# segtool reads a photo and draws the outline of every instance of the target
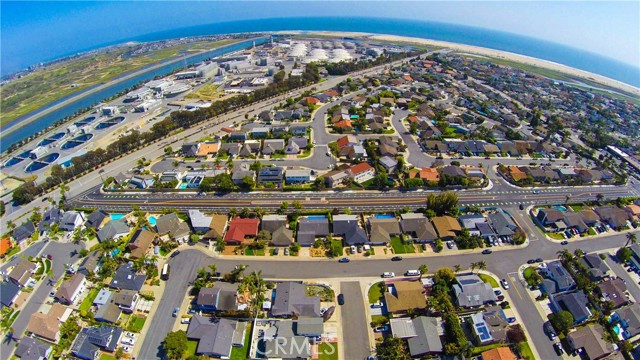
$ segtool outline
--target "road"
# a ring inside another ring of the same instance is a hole
[[[0,345],[0,360],[8,360],[15,349],[16,341],[22,338],[28,324],[31,314],[36,313],[44,303],[51,299],[49,295],[57,281],[61,278],[65,271],[64,265],[79,260],[79,255],[70,256],[73,251],[78,251],[84,247],[84,244],[62,243],[54,241],[49,241],[41,254],[49,254],[53,256],[52,266],[53,274],[53,280],[49,277],[45,277],[37,284],[35,289],[22,309],[12,326],[15,338],[3,341]]]
[[[364,299],[359,281],[347,281],[340,284],[340,291],[344,297],[345,302],[341,310],[341,325],[344,336],[343,342],[345,359],[366,359],[371,353],[369,338],[369,328],[366,313],[363,309]]]

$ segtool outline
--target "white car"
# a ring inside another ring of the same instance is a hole
[[[501,284],[505,290],[508,290],[509,289],[509,285],[506,279],[502,279],[501,282]]]
[[[395,277],[395,276],[394,272],[384,272],[382,275],[383,278],[391,278]]]

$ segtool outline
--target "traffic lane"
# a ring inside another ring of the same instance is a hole
[[[344,305],[337,305],[341,307],[341,325],[343,337],[344,353],[346,359],[365,359],[372,353],[369,340],[369,333],[371,330],[367,320],[366,310],[364,307],[364,299],[361,288],[360,283],[356,281],[349,281],[340,283],[340,292],[344,297]]]
[[[172,316],[173,311],[176,307],[180,307],[185,296],[190,282],[194,280],[197,270],[203,267],[203,264],[209,257],[199,251],[187,250],[177,256],[169,261],[171,271],[170,276],[165,285],[165,290],[159,301],[150,326],[151,331],[146,334],[137,358],[142,359],[157,359],[164,358],[164,351],[162,348],[162,343],[167,334],[172,331],[174,324],[177,319]]]
[[[626,282],[627,288],[629,292],[633,297],[636,302],[640,301],[640,288],[636,282],[631,276],[625,267],[620,264],[614,256],[607,254],[607,258],[605,260],[610,269],[613,271],[616,276],[622,279]]]

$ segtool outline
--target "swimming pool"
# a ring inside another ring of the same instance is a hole
[[[148,220],[150,225],[155,226],[156,226],[156,218],[153,216],[149,216]]]
[[[122,251],[118,248],[117,248],[113,250],[111,254],[112,257],[114,257],[120,253]]]
[[[325,215],[311,215],[306,217],[310,220],[323,220],[327,218]]]
[[[391,219],[396,217],[392,214],[374,214],[373,217],[380,219]]]
[[[559,205],[555,205],[551,207],[555,208],[554,209],[565,212],[566,210],[567,212],[567,208],[565,206]]]
[[[110,214],[111,219],[114,220],[118,220],[124,217],[126,215],[122,214]]]
[[[179,189],[187,189],[188,185],[188,183],[182,183],[181,185],[180,183]]]
[[[612,326],[614,327],[612,328],[616,335],[619,335],[621,332],[622,331],[619,325],[614,325],[616,326]]]

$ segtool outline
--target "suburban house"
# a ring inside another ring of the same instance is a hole
[[[509,347],[498,347],[482,352],[481,355],[482,360],[517,360],[517,356],[513,353]]]
[[[420,357],[442,353],[443,349],[442,339],[444,335],[444,330],[440,318],[423,316],[420,316],[413,319],[409,318],[394,318],[390,319],[390,326],[393,336],[397,338],[406,339],[409,346],[409,350],[412,357]]]
[[[38,226],[38,231],[41,233],[48,232],[53,224],[58,224],[59,226],[64,212],[56,207],[52,207],[43,213],[42,218]]]
[[[123,289],[113,294],[112,299],[113,304],[117,305],[119,309],[128,314],[132,313],[135,309],[138,302],[139,298],[138,292],[134,290]]]
[[[68,280],[63,282],[55,293],[54,298],[63,304],[69,305],[73,305],[76,301],[79,295],[85,290],[86,286],[86,279],[84,274],[80,273],[76,273]]]
[[[265,155],[270,155],[274,154],[279,151],[283,151],[285,147],[285,144],[284,139],[266,139],[263,143],[262,150],[262,154]]]
[[[334,170],[324,174],[324,177],[327,184],[327,186],[332,188],[343,183],[346,179],[350,177],[349,173],[348,171],[340,170]]]
[[[564,219],[564,212],[556,209],[550,208],[546,208],[544,209],[540,209],[536,217],[541,224],[546,227],[548,226],[552,226],[556,223]]]
[[[610,276],[609,272],[610,270],[608,266],[605,261],[601,259],[599,254],[592,253],[594,254],[588,254],[579,259],[582,265],[586,267],[589,272],[589,276],[591,280],[596,282],[601,281]]]
[[[580,291],[558,294],[550,296],[553,312],[566,311],[571,313],[574,319],[574,324],[579,324],[584,322],[590,318],[592,314],[588,307],[589,302],[584,292]]]
[[[316,296],[306,296],[306,285],[294,282],[283,282],[278,284],[275,290],[276,294],[271,309],[271,315],[275,317],[286,317],[301,316],[320,317],[320,298]]]
[[[34,225],[31,221],[27,221],[22,224],[14,229],[12,232],[12,238],[18,245],[22,247],[26,243],[25,241],[31,238],[35,231],[36,230]]]
[[[381,166],[388,172],[386,173],[391,173],[395,171],[398,164],[398,163],[394,158],[387,156],[382,156],[378,161]]]
[[[612,320],[618,323],[623,330],[622,334],[625,339],[629,339],[634,337],[640,333],[640,304],[636,303],[617,310],[612,316]]]
[[[195,353],[201,355],[224,358],[229,358],[233,347],[242,347],[244,344],[247,323],[225,318],[214,318],[204,317],[200,315],[194,315],[189,323],[187,331],[187,338],[199,341]]]
[[[39,266],[40,262],[36,263],[31,262],[26,259],[22,258],[13,268],[11,272],[9,272],[8,277],[10,281],[22,288],[27,286],[31,280],[31,276],[36,272],[40,265]]]
[[[140,291],[146,279],[146,275],[143,273],[138,274],[133,268],[133,263],[129,262],[129,263],[120,265],[116,271],[109,286],[114,289]]]
[[[94,317],[96,321],[104,322],[113,324],[117,323],[120,319],[122,315],[122,310],[115,304],[111,302],[100,306],[96,312]]]
[[[428,184],[431,183],[435,183],[439,182],[440,178],[440,175],[436,168],[422,168],[417,171],[410,173],[410,177],[418,177]]]
[[[398,222],[394,215],[392,218],[383,218],[374,216],[369,217],[367,221],[369,233],[369,241],[373,244],[377,245],[390,243],[392,236],[400,235],[401,233],[400,227]]]
[[[333,216],[333,235],[343,236],[344,241],[342,242],[346,245],[359,245],[366,244],[368,241],[365,230],[359,225],[358,215],[353,215],[342,214]]]
[[[260,220],[256,218],[243,218],[237,217],[229,222],[229,226],[224,238],[224,240],[227,244],[234,245],[238,245],[242,243],[246,243],[250,242],[257,236]]]
[[[176,213],[170,213],[165,215],[161,216],[156,219],[156,227],[159,237],[168,236],[178,241],[184,241],[188,239],[190,234],[190,229],[187,223],[184,222],[179,219]]]
[[[548,263],[545,269],[545,279],[543,279],[541,286],[542,291],[550,295],[571,290],[575,288],[576,284],[568,271],[564,267],[560,261],[553,261]]]
[[[89,215],[86,220],[85,225],[87,228],[91,228],[97,231],[98,230],[109,221],[111,220],[109,214],[103,210],[96,210]]]
[[[569,333],[566,338],[572,350],[575,351],[582,349],[583,353],[591,360],[599,360],[611,354],[614,350],[613,345],[604,339],[604,334],[605,330],[598,324],[591,324]]]
[[[0,257],[2,257],[6,255],[11,249],[13,246],[13,244],[10,238],[9,237],[5,237],[5,238],[0,239]]]
[[[484,282],[475,274],[470,274],[466,275],[462,275],[456,276],[457,284],[453,285],[457,305],[463,307],[468,308],[479,307],[491,303],[495,303],[497,300],[496,296],[490,284]]]
[[[134,259],[141,258],[145,257],[146,253],[150,248],[156,237],[156,234],[147,230],[139,229],[132,237],[128,245],[128,249],[130,250],[130,257]]]
[[[309,324],[306,317],[296,321],[288,320],[276,320],[272,322],[270,327],[265,330],[261,338],[259,338],[260,346],[265,348],[265,358],[284,359],[307,359],[312,356],[311,346],[308,337],[301,334],[301,330],[304,332],[316,332],[320,331],[320,324]],[[303,324],[299,324],[302,319]]]
[[[256,177],[255,171],[251,170],[246,170],[238,169],[240,170],[235,170],[232,174],[232,180],[235,185],[239,186],[243,185],[243,183],[244,179],[248,177],[249,178],[255,181]]]
[[[429,220],[422,213],[406,213],[400,215],[401,219],[400,224],[402,232],[410,236],[412,240],[419,243],[423,243],[435,241],[438,237],[435,229]]]
[[[228,217],[224,214],[211,214],[211,220],[209,226],[210,230],[207,231],[201,239],[201,241],[214,241],[218,239],[222,239],[224,232],[227,227],[227,223]]]
[[[628,299],[627,294],[628,289],[624,281],[620,278],[614,278],[616,279],[611,279],[598,283],[597,287],[600,294],[606,301],[609,301],[613,304],[614,308],[617,308],[627,304],[631,301]]]
[[[293,235],[293,231],[287,227],[287,219],[286,215],[264,215],[262,219],[261,225],[263,230],[269,231],[271,234],[271,245],[276,246],[290,246],[294,240]]]
[[[2,305],[2,308],[7,307],[11,307],[19,295],[21,291],[20,286],[10,281],[5,282],[0,282],[0,305]]]
[[[99,307],[108,303],[109,303],[114,293],[114,292],[110,290],[107,288],[101,288],[96,297],[93,301],[92,305],[95,306]]]
[[[194,232],[199,232],[204,234],[210,230],[210,226],[212,218],[211,216],[208,216],[199,210],[188,210],[188,216],[191,223],[191,226]]]
[[[385,302],[387,306],[388,311],[394,314],[406,313],[418,309],[423,309],[426,305],[425,291],[421,281],[398,281],[393,284],[394,292],[385,292],[384,295]]]
[[[199,309],[204,312],[224,311],[237,310],[238,306],[237,297],[238,285],[224,282],[217,281],[212,288],[200,288],[196,302]]]
[[[82,226],[85,221],[84,216],[82,212],[74,211],[68,211],[63,214],[59,225],[61,230],[68,231],[74,231],[78,227]]]
[[[310,246],[314,244],[317,237],[326,237],[330,233],[329,228],[329,220],[324,216],[305,216],[298,219],[297,242],[302,246]]]
[[[358,164],[350,167],[348,171],[350,176],[354,182],[359,183],[363,183],[375,177],[376,173],[375,169],[369,164],[365,162]]]
[[[285,184],[298,184],[307,183],[311,181],[311,169],[292,169],[286,171],[285,176]]]
[[[101,262],[102,254],[100,250],[95,250],[87,255],[80,264],[78,269],[78,273],[81,273],[87,276],[98,273],[101,268]]]
[[[104,325],[100,327],[88,327],[82,328],[73,343],[71,349],[71,353],[81,359],[90,360],[94,360],[99,358],[100,351],[110,352],[114,352],[122,336],[123,332],[122,328]]]
[[[440,216],[432,218],[432,222],[440,238],[445,241],[452,240],[462,229],[459,222],[454,218],[450,216]]]
[[[517,226],[510,216],[502,211],[496,211],[498,212],[488,214],[487,218],[489,223],[495,231],[497,235],[502,236],[509,236],[514,235],[517,228]]]
[[[117,240],[128,234],[129,234],[129,228],[124,217],[123,219],[108,221],[97,233],[97,237],[100,242],[103,242],[109,240]]]
[[[589,230],[589,226],[585,222],[581,213],[565,212],[563,220],[562,220],[565,224],[567,228],[571,228],[576,229],[580,233],[584,233]]]
[[[59,330],[61,323],[65,322],[73,310],[55,302],[46,314],[40,312],[32,314],[27,326],[26,331],[45,340],[57,343],[60,337]]]
[[[284,178],[284,168],[276,166],[271,167],[265,166],[260,169],[257,176],[257,182],[263,184],[272,183],[279,187],[282,183]]]
[[[51,352],[52,354],[53,349],[52,345],[35,338],[27,337],[23,337],[20,341],[15,351],[14,355],[24,360],[41,360],[52,359]]]
[[[607,223],[610,227],[614,229],[619,230],[623,228],[628,225],[628,215],[626,211],[617,207],[613,206],[600,206],[593,209],[598,215],[603,222]]]

